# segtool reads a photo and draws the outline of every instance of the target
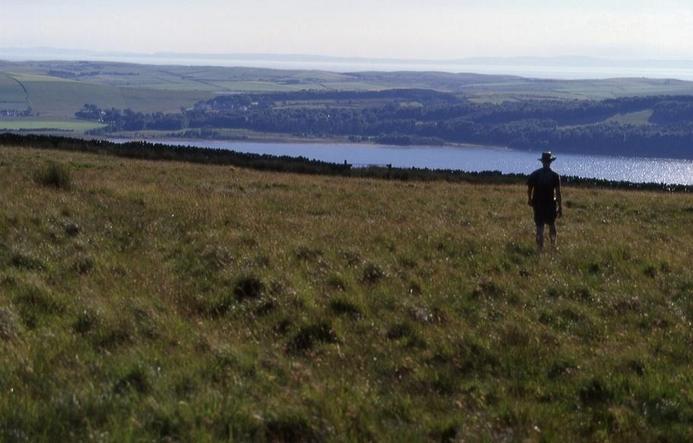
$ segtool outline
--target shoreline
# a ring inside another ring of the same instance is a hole
[[[329,144],[397,148],[401,149],[414,148],[451,148],[474,149],[491,149],[503,152],[541,153],[541,149],[533,150],[528,150],[493,144],[444,142],[439,144],[426,143],[398,144],[391,144],[369,140],[353,140],[343,136],[321,137],[305,137],[280,134],[276,135],[267,133],[240,137],[223,137],[215,138],[193,137],[179,137],[170,133],[112,133],[100,135],[89,134],[82,132],[74,132],[70,130],[41,129],[39,130],[0,130],[0,134],[5,133],[20,135],[56,136],[81,139],[90,141],[97,140],[112,140],[166,144],[170,142],[181,143],[189,142],[194,143],[210,142],[215,143],[281,144],[290,145],[303,144],[310,145]],[[619,159],[693,162],[693,158],[681,157],[633,156],[618,153],[608,154],[572,151],[552,150],[560,155],[579,156]]]
[[[148,135],[130,136],[122,134],[118,134],[113,136],[103,137],[94,136],[78,137],[87,140],[98,140],[143,142],[165,144],[172,143],[201,143],[205,142],[218,143],[276,144],[291,145],[315,145],[324,144],[377,147],[400,149],[416,148],[489,149],[501,152],[535,153],[540,154],[540,150],[528,150],[513,148],[509,146],[446,142],[442,144],[434,144],[416,143],[408,145],[390,144],[373,141],[354,141],[344,137],[303,138],[299,137],[258,137],[242,139],[238,138],[209,138],[177,137],[169,135]],[[693,162],[693,158],[627,156],[622,154],[609,154],[587,153],[568,151],[552,151],[563,156],[583,156],[612,159],[645,160],[682,162]],[[64,133],[57,133],[58,136],[69,136]],[[37,135],[52,135],[43,133]]]
[[[523,172],[503,172],[499,170],[441,169],[421,166],[417,167],[376,164],[345,163],[314,159],[303,156],[295,156],[266,153],[238,152],[228,149],[167,144],[125,140],[121,143],[107,140],[90,140],[60,136],[6,134],[0,134],[0,146],[87,152],[147,160],[164,160],[223,165],[228,165],[280,172],[368,178],[379,178],[403,181],[447,181],[483,184],[512,184],[525,183],[527,174]],[[624,179],[591,178],[565,173],[561,175],[565,185],[585,186],[589,187],[649,190],[669,192],[693,192],[693,184],[682,184],[648,181],[636,181]]]
[[[372,146],[402,148],[415,147],[443,147],[472,149],[477,148],[491,148],[501,150],[514,150],[508,146],[447,142],[436,144],[415,143],[409,144],[390,144],[369,140],[356,141],[344,136],[320,137],[304,137],[288,135],[275,135],[265,134],[243,138],[237,137],[206,138],[202,137],[178,137],[169,133],[165,134],[149,134],[137,133],[133,134],[113,133],[104,137],[94,136],[78,137],[90,140],[97,140],[101,139],[114,140],[148,141],[152,139],[172,141],[191,142],[227,142],[250,143],[303,144],[328,144]]]
[[[355,140],[347,136],[304,137],[300,135],[263,133],[246,130],[226,130],[231,132],[229,136],[209,137],[180,136],[173,132],[158,131],[134,132],[120,132],[99,134],[47,128],[30,130],[0,130],[0,133],[8,133],[20,135],[33,135],[56,136],[76,138],[87,140],[113,140],[154,142],[199,143],[206,142],[217,143],[226,142],[230,143],[283,144],[305,144],[309,145],[328,144],[401,148],[399,149],[429,147],[440,148],[487,149],[509,152],[540,153],[542,149],[528,150],[495,144],[463,143],[444,141],[440,143],[428,143],[424,141],[415,141],[410,144],[395,144],[369,139]],[[676,161],[693,162],[693,157],[639,156],[627,155],[623,153],[612,153],[608,154],[555,149],[548,149],[563,155],[584,156],[610,158],[649,160]]]

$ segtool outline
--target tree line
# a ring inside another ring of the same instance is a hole
[[[96,139],[91,140],[48,135],[22,135],[11,133],[0,134],[0,146],[82,152],[154,161],[163,160],[218,165],[230,165],[259,170],[305,174],[386,179],[405,181],[442,181],[484,184],[524,184],[528,177],[524,174],[504,174],[498,171],[486,171],[474,172],[455,170],[435,170],[424,168],[399,168],[376,166],[357,168],[349,164],[331,163],[299,157],[277,156],[236,152],[230,150],[159,144],[138,141],[119,143]],[[669,185],[658,183],[637,183],[564,176],[561,181],[566,185],[573,186],[648,190],[672,192],[693,192],[693,186],[681,185]]]
[[[230,128],[306,136],[341,136],[393,144],[444,143],[448,142],[463,143],[496,144],[515,148],[537,150],[546,149],[595,154],[619,154],[693,158],[693,96],[675,96],[628,97],[604,100],[527,100],[498,103],[475,103],[462,96],[434,91],[404,89],[381,91],[302,91],[286,93],[244,94],[219,96],[177,113],[144,114],[128,110],[103,110],[94,105],[86,105],[75,115],[80,118],[102,121],[107,125],[100,132],[154,130],[174,131],[183,129],[206,130]],[[652,112],[645,124],[626,124],[609,121],[611,117],[646,110]]]

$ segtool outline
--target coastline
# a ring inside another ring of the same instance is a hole
[[[423,181],[440,180],[495,184],[510,183],[524,183],[527,173],[535,167],[536,158],[531,154],[512,151],[510,162],[512,169],[496,168],[497,163],[488,163],[482,158],[475,168],[471,163],[456,165],[448,159],[445,163],[435,165],[423,163],[410,165],[391,163],[392,153],[378,159],[373,156],[373,161],[344,160],[340,157],[323,158],[298,152],[244,151],[222,146],[196,146],[182,142],[159,140],[152,142],[126,139],[116,140],[69,138],[62,136],[0,134],[0,145],[55,150],[90,152],[117,156],[150,160],[168,160],[207,164],[232,165],[254,169],[313,174]],[[693,186],[688,177],[682,181],[662,179],[655,176],[649,178],[633,178],[613,176],[584,175],[577,170],[559,168],[565,184],[611,188],[655,190],[670,192],[692,192]],[[426,147],[419,147],[418,151],[428,157]],[[467,156],[462,151],[458,155]],[[686,163],[683,168],[691,168]],[[349,150],[342,145],[341,149]]]
[[[338,136],[306,137],[288,134],[254,133],[244,132],[242,136],[216,137],[181,137],[169,132],[160,133],[148,132],[138,132],[134,133],[124,132],[109,133],[102,136],[96,136],[85,134],[82,138],[90,140],[108,139],[139,141],[160,140],[201,143],[206,141],[213,142],[265,143],[290,144],[336,144],[345,145],[384,146],[401,148],[429,146],[436,147],[465,148],[472,149],[477,148],[505,150],[513,150],[507,146],[466,143],[444,142],[438,144],[424,143],[400,144],[378,142],[372,139],[365,139],[355,140],[348,136]]]

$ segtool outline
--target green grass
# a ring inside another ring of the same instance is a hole
[[[531,216],[523,187],[385,181],[264,173],[229,167],[124,160],[106,156],[1,148],[0,159],[0,440],[17,441],[212,441],[433,441],[457,439],[468,441],[691,441],[693,405],[691,356],[693,204],[692,195],[565,188],[565,217],[559,222],[560,250],[539,255],[534,250]],[[47,187],[34,179],[51,161],[70,173],[70,189]]]
[[[343,73],[303,70],[281,70],[232,67],[168,66],[91,62],[31,62],[13,63],[5,62],[0,69],[0,109],[25,109],[28,102],[41,116],[67,120],[86,103],[96,104],[103,108],[129,108],[142,112],[172,112],[220,94],[304,90],[379,90],[397,88],[420,88],[464,94],[476,102],[501,102],[507,100],[548,99],[601,99],[627,96],[693,94],[693,82],[650,79],[562,80],[525,79],[520,77],[426,72],[379,72]],[[28,101],[20,85],[12,79],[18,80],[28,90]]]
[[[128,108],[141,112],[179,112],[180,108],[189,106],[200,100],[211,97],[210,93],[191,91],[180,91],[175,93],[153,89],[121,88],[80,82],[64,81],[23,81],[29,95],[33,109],[43,117],[71,118],[86,103],[94,104],[106,109],[113,107],[120,109]]]
[[[188,107],[200,100],[211,98],[214,94],[208,91],[190,88],[173,91],[139,86],[127,87],[83,81],[68,80],[51,76],[13,72],[9,73],[0,73],[0,110],[3,101],[18,103],[17,87],[21,92],[22,102],[14,107],[24,110],[29,102],[33,112],[43,119],[66,120],[72,119],[75,113],[86,103],[95,104],[104,109],[113,108],[124,109],[128,108],[141,112],[179,112],[181,107]],[[26,89],[28,103],[25,98],[19,83]],[[9,84],[10,78],[16,87]],[[2,76],[7,77],[3,83]],[[8,86],[4,87],[5,82]]]
[[[42,169],[36,171],[34,178],[35,182],[40,185],[51,188],[67,190],[71,189],[72,180],[69,168],[64,165],[53,162],[51,162]]]
[[[474,101],[500,103],[506,100],[549,99],[568,100],[583,99],[600,100],[614,98],[635,96],[676,95],[693,95],[693,83],[688,81],[651,79],[641,78],[623,78],[621,79],[587,80],[547,80],[537,79],[530,81],[517,80],[483,83],[467,86],[464,91],[470,95]]]
[[[215,128],[213,140],[224,140],[247,141],[289,143],[322,142],[334,142],[349,143],[348,137],[342,136],[319,136],[309,137],[289,134],[262,132],[243,129],[229,128]],[[188,138],[200,139],[199,131],[192,129],[185,129],[176,131],[164,130],[159,131],[155,130],[131,131],[110,132],[109,135],[115,138],[119,137],[141,139],[153,139],[153,142],[170,139],[173,137],[180,137],[182,141]],[[191,131],[193,135],[186,136],[187,131]]]
[[[26,109],[28,105],[26,99],[26,95],[18,82],[17,82],[10,76],[0,72],[0,110],[17,110],[22,111]]]
[[[638,125],[645,125],[649,124],[649,120],[654,112],[651,108],[647,110],[639,111],[630,113],[622,114],[618,114],[606,120],[608,122],[623,124]]]
[[[20,120],[0,120],[0,130],[26,130],[49,129],[53,129],[69,131],[79,131],[79,132],[102,127],[105,125],[99,123],[81,120],[50,120],[28,119],[24,119]]]

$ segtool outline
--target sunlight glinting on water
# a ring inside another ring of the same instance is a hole
[[[147,141],[167,144],[232,150],[240,152],[301,157],[335,163],[347,163],[358,166],[391,164],[395,167],[409,168],[450,169],[469,171],[499,171],[505,173],[529,173],[540,166],[537,152],[520,151],[499,147],[462,147],[416,146],[407,147],[361,144],[327,143],[265,143],[207,140],[186,141],[163,139]],[[642,183],[660,183],[684,185],[693,185],[693,160],[622,157],[555,153],[558,158],[552,168],[563,175]]]

